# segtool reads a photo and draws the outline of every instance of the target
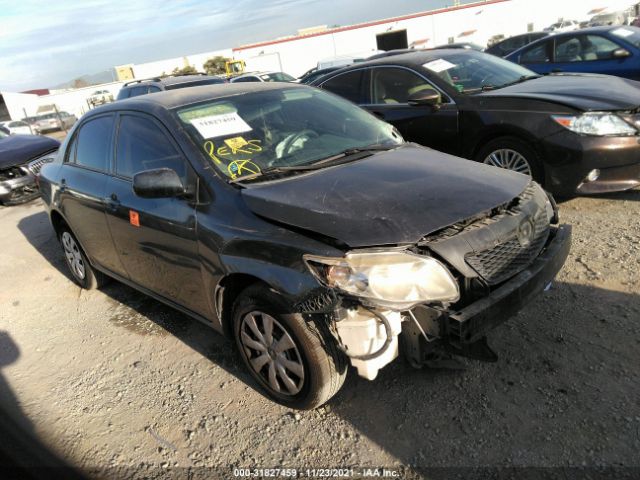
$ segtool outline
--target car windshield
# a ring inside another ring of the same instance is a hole
[[[392,126],[380,120],[351,103],[332,94],[310,88],[292,88],[255,92],[227,97],[176,110],[177,115],[195,142],[223,175],[232,179],[253,174],[259,174],[269,168],[305,166],[352,150],[371,148],[392,148],[402,143],[402,139]]]
[[[424,64],[423,67],[435,74],[454,87],[461,93],[471,93],[481,91],[485,89],[496,89],[531,78],[539,76],[533,72],[516,64],[489,54],[467,50],[463,52],[449,53],[444,53]]]
[[[640,48],[640,29],[635,27],[621,27],[610,31],[611,34],[617,37],[626,42],[631,44],[637,48]]]
[[[259,75],[262,80],[266,82],[289,82],[295,80],[294,77],[282,72],[275,72],[273,73],[263,74]]]

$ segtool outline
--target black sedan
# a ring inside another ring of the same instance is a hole
[[[35,177],[44,163],[50,160],[50,156],[59,148],[60,143],[56,140],[44,136],[28,135],[9,135],[0,129],[0,203],[7,205],[13,205],[26,202],[35,198],[39,195],[35,181]]]
[[[344,100],[311,87],[276,82],[198,87],[154,94],[109,104],[90,111],[70,133],[55,162],[44,166],[40,180],[43,199],[75,281],[86,289],[100,285],[106,274],[185,312],[233,338],[247,369],[272,399],[292,407],[309,408],[322,404],[337,392],[345,379],[348,361],[370,381],[402,351],[416,367],[445,352],[494,360],[484,340],[486,333],[525,304],[551,281],[566,259],[570,243],[570,227],[558,225],[557,210],[541,187],[524,175],[473,163],[405,142],[391,126]]]
[[[406,139],[455,155],[530,175],[548,190],[559,195],[591,194],[629,189],[640,185],[640,83],[615,77],[587,75],[551,75],[543,77],[520,66],[488,54],[465,50],[431,50],[399,55],[359,64],[329,75],[314,84],[357,103],[398,128]]]

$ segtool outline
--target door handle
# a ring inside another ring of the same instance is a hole
[[[121,204],[119,200],[117,195],[113,192],[109,197],[104,200],[106,200],[105,202],[109,210],[113,212],[117,211],[118,208]]]
[[[66,178],[65,180],[64,178],[60,180],[59,189],[59,190],[61,193],[66,191],[67,188],[66,183]]]
[[[563,72],[562,69],[556,68],[557,69],[553,69],[552,68],[551,73],[561,73]]]

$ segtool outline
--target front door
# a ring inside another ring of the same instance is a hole
[[[132,190],[132,178],[136,173],[157,168],[170,168],[176,171],[185,184],[195,181],[194,173],[168,132],[156,119],[142,114],[124,113],[119,116],[117,128],[115,174],[108,182],[106,190],[107,217],[117,252],[131,280],[143,287],[199,313],[207,313],[206,299],[203,290],[197,244],[197,218],[194,204],[186,198],[140,198]]]
[[[423,77],[415,72],[406,68],[394,67],[377,67],[370,70],[370,94],[368,103],[363,106],[380,118],[396,127],[406,140],[418,143],[447,153],[460,154],[458,136],[458,110],[456,105],[443,93]],[[408,104],[409,96],[426,90],[436,91],[442,95],[442,101],[437,107],[427,106],[413,106]]]

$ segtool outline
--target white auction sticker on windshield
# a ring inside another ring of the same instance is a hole
[[[208,116],[192,119],[191,123],[205,139],[218,137],[250,131],[253,129],[235,112],[221,114]]]
[[[455,67],[457,66],[443,59],[439,59],[423,64],[423,67],[436,73],[439,73]]]
[[[632,31],[628,29],[622,28],[620,28],[613,31],[612,34],[616,35],[620,37],[626,37],[630,36],[634,34],[634,31]]]

